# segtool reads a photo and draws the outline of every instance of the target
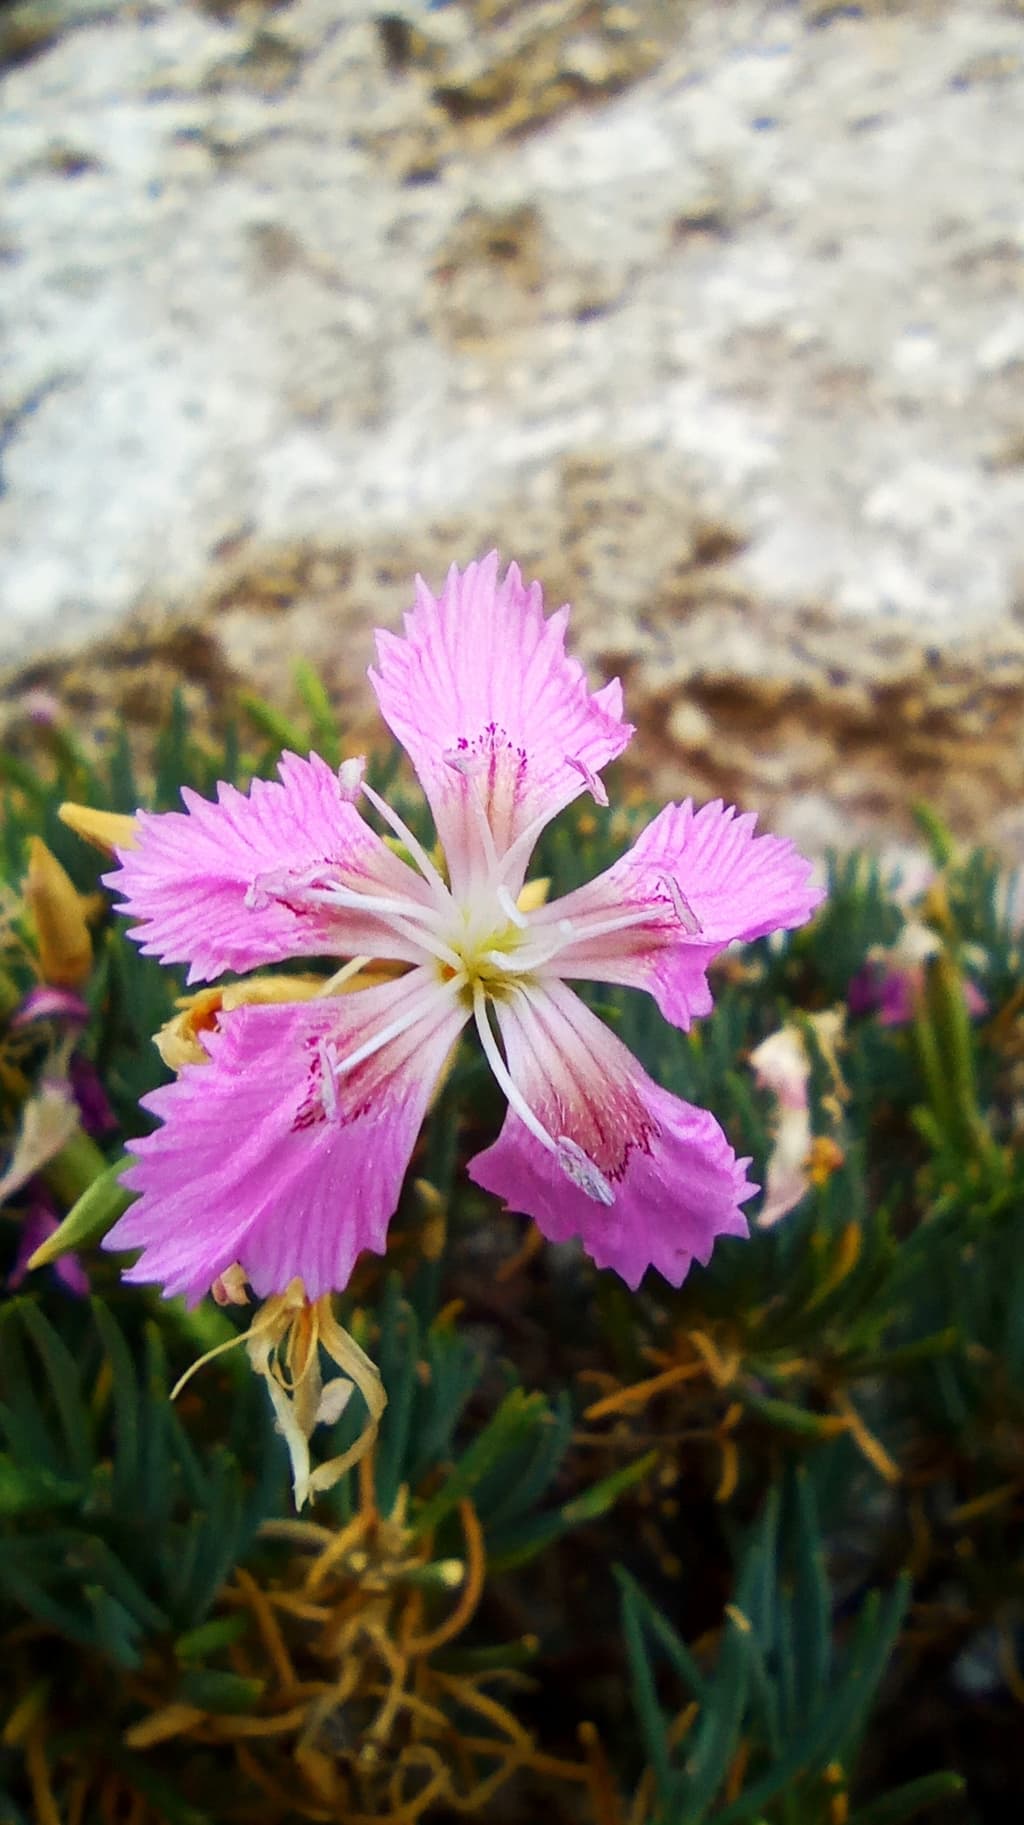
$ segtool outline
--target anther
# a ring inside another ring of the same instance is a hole
[[[607,807],[609,802],[606,790],[601,780],[586,763],[578,757],[567,755],[565,758],[568,765],[574,769],[583,779],[587,789],[597,804],[602,807]]]
[[[703,932],[703,927],[673,876],[669,874],[663,874],[660,878],[671,900],[676,917],[689,936],[700,936]]]
[[[564,1135],[557,1138],[556,1156],[563,1171],[574,1184],[593,1200],[610,1208],[615,1202],[615,1195],[607,1180],[596,1165],[576,1142]]]
[[[321,1038],[318,1043],[317,1052],[321,1070],[320,1087],[320,1098],[324,1113],[329,1121],[336,1122],[340,1119],[340,1105],[336,1075],[337,1065],[337,1051],[333,1043]]]
[[[361,793],[366,766],[365,756],[348,758],[339,765],[337,775],[341,798],[347,803],[354,803]]]
[[[263,912],[275,901],[309,899],[310,893],[322,878],[322,870],[316,869],[298,870],[278,869],[260,873],[254,877],[245,894],[244,903],[246,910]]]

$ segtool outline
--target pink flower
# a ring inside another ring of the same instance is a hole
[[[428,799],[447,866],[443,874],[399,817],[362,779],[362,762],[348,760],[336,774],[319,757],[282,756],[279,782],[255,781],[248,795],[222,784],[215,805],[184,791],[185,813],[139,814],[136,847],[118,850],[120,869],[111,877],[145,953],[190,965],[190,982],[325,952],[351,961],[316,1000],[224,1010],[203,1042],[211,1058],[145,1099],[163,1126],[134,1145],[136,1160],[123,1182],[143,1195],[108,1236],[110,1247],[143,1249],[129,1276],[196,1300],[236,1261],[261,1296],[280,1291],[297,1275],[311,1298],[345,1285],[361,1250],[381,1251],[430,1094],[460,1033],[470,1020],[510,1107],[498,1139],[470,1163],[470,1176],[557,1240],[579,1235],[592,1259],[636,1286],[649,1264],[678,1285],[694,1258],[706,1263],[717,1235],[747,1233],[740,1207],[755,1191],[715,1119],[659,1087],[568,986],[577,977],[644,988],[678,1027],[712,1007],[705,967],[728,943],[803,923],[821,898],[790,842],[754,834],[754,819],[717,804],[668,806],[628,853],[589,885],[527,913],[517,904],[535,842],[550,819],[585,792],[607,804],[599,773],[630,741],[617,680],[592,694],[579,663],[565,654],[566,607],[546,620],[539,586],[525,587],[514,564],[500,580],[496,553],[460,573],[454,566],[438,599],[420,581],[404,637],[378,633],[379,668],[369,674],[385,721],[407,750]],[[330,992],[374,958],[408,966],[395,979],[340,995]],[[405,860],[359,814],[362,797],[404,847]]]

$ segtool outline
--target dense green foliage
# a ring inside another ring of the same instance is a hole
[[[100,901],[88,902],[93,953],[78,1054],[94,1066],[116,1119],[101,1137],[73,1136],[0,1211],[0,1821],[23,1822],[294,1820],[536,1819],[603,1825],[882,1825],[914,1817],[972,1824],[1006,1816],[1024,1681],[1017,1662],[1024,1601],[1024,986],[1004,881],[985,856],[957,857],[945,833],[930,827],[935,874],[914,905],[863,857],[835,864],[827,906],[806,931],[721,960],[715,1014],[683,1037],[640,997],[601,988],[589,997],[663,1084],[713,1109],[763,1181],[780,1115],[749,1059],[767,1035],[792,1024],[809,1066],[807,1192],[777,1224],[728,1242],[676,1293],[652,1274],[634,1296],[571,1250],[523,1247],[528,1232],[465,1179],[463,1160],[496,1130],[500,1100],[472,1047],[459,1054],[420,1141],[386,1262],[366,1261],[338,1310],[379,1366],[389,1398],[373,1456],[295,1521],[285,1451],[243,1349],[211,1361],[172,1404],[168,1389],[197,1356],[240,1331],[252,1312],[183,1307],[119,1283],[117,1260],[95,1245],[126,1200],[113,1169],[147,1121],[138,1099],[166,1075],[150,1037],[171,1015],[182,982],[140,956]],[[84,896],[94,895],[106,863],[57,819],[63,798],[119,811],[176,805],[179,787],[271,771],[282,743],[340,758],[339,738],[317,679],[302,677],[309,726],[295,730],[254,702],[218,752],[191,732],[180,704],[138,780],[125,739],[85,755],[58,722],[1,761],[0,1172],[63,1041],[55,1022],[19,1025],[16,1011],[42,970],[33,908],[21,899],[30,837],[41,836]],[[609,863],[645,812],[569,812],[544,841],[535,868],[561,892]],[[871,956],[894,945],[910,922],[933,934],[909,990],[913,1018],[887,1027],[871,1007],[828,1025]],[[80,1298],[44,1266],[10,1289],[21,1227],[39,1198],[72,1221],[93,1296]],[[363,1424],[358,1400],[313,1440],[322,1457],[344,1449]],[[388,756],[374,778],[429,837]]]

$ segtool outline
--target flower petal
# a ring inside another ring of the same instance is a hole
[[[439,599],[418,578],[416,605],[405,620],[406,638],[377,631],[379,670],[369,672],[383,716],[409,754],[430,803],[456,892],[487,864],[486,839],[481,832],[481,804],[499,857],[534,825],[539,828],[589,786],[600,791],[597,773],[625,748],[634,730],[622,720],[621,687],[616,679],[595,694],[590,691],[581,664],[564,652],[568,607],[545,620],[540,585],[525,588],[515,563],[498,581],[498,554],[494,552],[461,572],[453,565]],[[522,866],[511,869],[505,883],[515,895],[524,880],[529,850],[524,844]]]
[[[140,922],[131,931],[145,955],[156,955],[165,963],[190,962],[189,983],[302,955],[370,955],[417,962],[423,953],[378,913],[287,899],[287,878],[298,883],[313,870],[325,870],[331,882],[357,891],[411,902],[411,910],[430,900],[425,883],[372,831],[343,793],[336,773],[314,753],[306,759],[285,752],[279,763],[280,782],[254,780],[247,795],[221,782],[215,804],[184,788],[185,813],[139,814],[135,844],[118,850],[120,868],[103,880],[125,896],[119,910]],[[278,884],[272,892],[259,892],[259,881],[276,877]]]
[[[186,1066],[179,1078],[143,1100],[164,1125],[132,1146],[135,1160],[122,1181],[142,1196],[108,1234],[105,1247],[144,1249],[125,1278],[162,1284],[166,1295],[182,1293],[193,1303],[237,1260],[260,1297],[283,1291],[297,1275],[311,1300],[346,1285],[359,1252],[381,1250],[430,1093],[466,1016],[456,997],[425,968],[382,986],[340,997],[296,1004],[245,1006],[223,1016],[219,1029],[206,1036],[210,1063]],[[368,1055],[347,1071],[334,1068],[365,1051]]]
[[[39,1021],[52,1019],[68,1024],[86,1024],[90,1018],[88,1005],[76,991],[68,988],[54,987],[41,982],[28,991],[10,1019],[11,1029],[15,1031]]]
[[[709,962],[734,940],[748,941],[777,929],[792,929],[806,921],[825,895],[811,880],[811,866],[788,840],[769,835],[754,836],[756,818],[715,801],[696,811],[689,799],[659,813],[628,852],[595,880],[532,914],[531,927],[538,937],[557,934],[567,920],[574,931],[547,967],[562,977],[611,982],[646,989],[654,996],[665,1018],[686,1029],[694,1016],[710,1013],[712,999],[705,972]]]
[[[549,1239],[559,1241],[578,1235],[597,1266],[613,1268],[634,1289],[650,1264],[675,1286],[681,1283],[693,1259],[706,1263],[719,1234],[747,1235],[747,1223],[738,1207],[755,1192],[714,1116],[681,1100],[653,1082],[625,1046],[562,983],[528,989],[495,1004],[511,1077],[536,1116],[556,1141],[564,1138],[597,1169],[595,1183],[605,1180],[615,1199],[610,1206],[583,1186],[584,1175],[545,1148],[510,1109],[497,1142],[469,1164],[471,1178],[531,1218]]]

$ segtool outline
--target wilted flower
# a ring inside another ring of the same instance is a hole
[[[0,1206],[26,1186],[35,1175],[54,1158],[80,1129],[79,1108],[66,1073],[44,1079],[22,1107],[19,1127],[5,1168],[0,1177]]]
[[[767,1166],[765,1196],[755,1222],[762,1228],[770,1228],[799,1204],[818,1173],[822,1178],[842,1162],[842,1154],[830,1136],[813,1136],[809,1090],[812,1064],[804,1033],[796,1024],[788,1023],[766,1038],[749,1056],[759,1085],[776,1098],[777,1112],[773,1127],[773,1143]],[[833,1009],[807,1018],[832,1075],[831,1114],[838,1121],[845,1092],[836,1053],[843,1034],[844,1012]]]
[[[34,922],[40,974],[44,983],[57,987],[74,988],[86,981],[92,966],[92,947],[86,915],[86,904],[60,863],[40,837],[34,835],[29,842],[29,866],[24,888],[25,901]]]
[[[218,1346],[192,1365],[173,1390],[175,1396],[207,1361],[244,1343],[254,1371],[264,1379],[274,1411],[277,1429],[285,1439],[290,1458],[296,1507],[301,1508],[312,1495],[332,1487],[366,1452],[374,1441],[386,1402],[379,1372],[357,1342],[335,1319],[329,1293],[311,1301],[298,1277],[280,1294],[267,1298],[247,1329]],[[345,1452],[312,1469],[308,1442],[317,1424],[337,1422],[356,1388],[363,1397],[368,1418],[356,1440]],[[245,1270],[236,1262],[212,1283],[211,1292],[219,1305],[248,1305]],[[342,1372],[324,1384],[320,1366],[321,1348]]]
[[[728,943],[803,923],[821,897],[789,841],[754,834],[755,818],[716,804],[667,806],[621,859],[586,887],[525,912],[518,903],[533,847],[548,821],[584,792],[607,803],[599,773],[630,741],[618,680],[593,693],[564,647],[567,608],[545,620],[539,585],[525,588],[514,565],[500,581],[495,555],[450,575],[439,600],[420,582],[404,638],[378,633],[379,669],[370,675],[385,721],[409,753],[432,811],[447,870],[442,870],[351,759],[336,773],[319,757],[282,756],[279,782],[255,781],[248,795],[222,783],[216,804],[184,791],[185,813],[142,814],[109,884],[119,890],[144,952],[189,965],[191,983],[308,955],[349,959],[316,1000],[223,1008],[201,1042],[210,1058],[144,1100],[164,1125],[137,1143],[124,1183],[143,1195],[108,1236],[110,1247],[143,1249],[129,1276],[196,1301],[236,1261],[258,1295],[280,1293],[297,1277],[311,1300],[345,1285],[360,1251],[381,1251],[422,1118],[450,1051],[470,1020],[510,1107],[498,1140],[470,1163],[470,1176],[557,1240],[579,1235],[591,1257],[635,1286],[651,1263],[678,1285],[694,1258],[706,1262],[717,1235],[747,1232],[740,1206],[754,1191],[714,1117],[662,1089],[568,986],[577,977],[646,989],[680,1028],[712,1007],[705,968]],[[404,966],[401,976],[342,996],[333,992],[375,959]],[[407,861],[359,815],[363,797],[403,848]]]

